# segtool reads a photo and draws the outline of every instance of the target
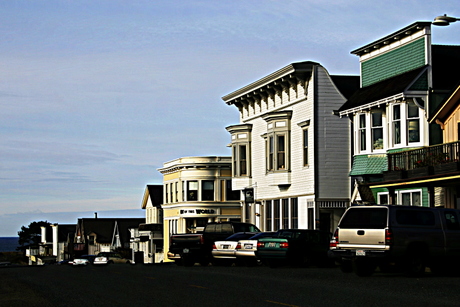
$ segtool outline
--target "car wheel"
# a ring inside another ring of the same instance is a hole
[[[107,264],[114,264],[114,262],[112,261],[108,261]]]
[[[426,267],[425,261],[423,257],[418,255],[412,255],[408,256],[404,264],[404,271],[408,276],[413,277],[420,277],[424,275]]]

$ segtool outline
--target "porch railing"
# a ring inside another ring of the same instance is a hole
[[[388,158],[388,171],[409,170],[422,167],[433,166],[446,163],[460,161],[460,141],[447,143],[439,145],[430,146],[409,150],[387,154]]]

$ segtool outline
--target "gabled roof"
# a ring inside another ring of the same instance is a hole
[[[340,112],[362,107],[373,102],[378,102],[387,98],[392,97],[398,94],[403,94],[419,77],[427,68],[429,66],[424,66],[419,68],[382,81],[360,89],[355,92],[339,110]]]
[[[115,224],[117,224],[120,236],[120,242],[123,244],[129,242],[130,236],[128,229],[131,228],[138,228],[140,224],[145,223],[145,218],[79,218],[78,221],[78,226],[82,232],[82,235],[86,236],[91,233],[97,234],[97,243],[112,243],[113,236],[114,234]]]
[[[67,242],[68,240],[72,241],[74,234],[76,230],[76,224],[58,224],[58,241],[61,242]]]
[[[441,103],[437,109],[429,119],[430,124],[434,121],[438,122],[436,123],[444,124],[446,121],[450,116],[457,108],[460,104],[460,82],[459,82],[449,96]]]
[[[160,207],[163,202],[163,185],[147,185],[144,194],[141,207],[143,209],[145,209],[147,205],[149,199],[151,199],[152,205],[155,207]]]

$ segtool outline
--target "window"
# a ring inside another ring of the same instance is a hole
[[[285,171],[289,170],[289,151],[290,119],[292,115],[292,111],[284,111],[282,112],[275,112],[267,114],[263,118],[267,123],[267,132],[264,136],[266,144],[266,166],[267,172],[281,171]]]
[[[165,186],[165,199],[166,197],[165,202],[166,204],[169,203],[169,184],[166,183]]]
[[[374,110],[371,114],[371,121],[372,143],[372,149],[375,150],[383,149],[384,148],[383,139],[383,128],[382,111],[380,110]]]
[[[419,109],[417,105],[416,106],[414,102],[409,102],[407,105],[407,116],[408,142],[411,143],[416,142],[420,142],[420,128]]]
[[[309,160],[308,159],[308,129],[304,129],[306,130],[303,130],[303,162],[304,166],[308,165]]]
[[[393,144],[396,145],[401,144],[401,108],[399,104],[393,106],[392,128],[393,140]]]
[[[290,212],[291,218],[291,228],[295,229],[298,228],[298,203],[297,198],[291,198],[290,208],[291,208]]]
[[[266,218],[266,231],[272,231],[272,201],[266,201],[266,208],[265,212]]]
[[[286,152],[285,151],[286,144],[285,143],[285,136],[283,135],[278,135],[277,138],[277,149],[276,147],[277,153],[277,169],[282,170],[283,170],[286,168],[285,157]]]
[[[250,176],[251,164],[250,158],[251,154],[250,150],[251,148],[251,136],[252,124],[242,124],[240,125],[231,126],[226,128],[232,135],[232,161],[233,159],[232,171],[233,177],[239,177]]]
[[[457,213],[454,211],[448,211],[444,212],[447,229],[452,230],[458,230],[460,229],[460,225],[458,220]]]
[[[273,210],[274,212],[274,230],[279,230],[280,228],[280,201],[278,200],[274,200]]]
[[[197,201],[198,199],[198,182],[196,181],[188,181],[187,184],[187,201]]]
[[[178,182],[175,182],[175,201],[177,202],[179,201],[178,194]]]
[[[268,140],[268,169],[269,171],[273,171],[274,169],[274,140],[273,136],[270,136]]]
[[[401,191],[399,192],[400,194],[402,205],[409,206],[421,206],[421,191],[419,190],[415,190],[413,191]]]
[[[236,200],[240,200],[240,191],[238,190],[232,190],[232,181],[230,180],[225,180],[226,184],[226,192],[225,190],[226,199],[227,201]]]
[[[287,170],[288,160],[287,147],[288,149],[287,142],[287,134],[272,133],[268,136],[267,145],[267,171],[271,172],[274,171],[280,171]]]
[[[282,228],[289,228],[289,199],[283,199],[282,202]]]
[[[248,175],[247,170],[247,154],[246,145],[239,145],[239,176],[244,176]]]
[[[202,181],[202,200],[205,201],[214,201],[214,182],[209,180],[204,180],[206,181]]]
[[[360,114],[359,117],[359,137],[360,147],[359,147],[361,151],[365,151],[366,149],[366,114]]]
[[[387,192],[383,192],[385,193],[377,193],[378,199],[378,204],[384,205],[385,204],[389,204],[389,193]]]

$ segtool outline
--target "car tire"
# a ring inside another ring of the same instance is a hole
[[[406,275],[410,277],[420,277],[424,275],[426,267],[426,263],[424,257],[417,255],[412,254],[407,257],[404,264],[404,268],[403,268]]]

